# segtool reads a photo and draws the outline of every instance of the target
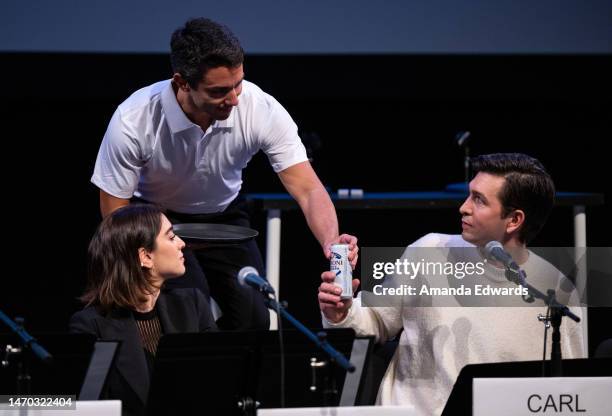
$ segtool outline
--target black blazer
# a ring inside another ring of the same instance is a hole
[[[123,414],[138,415],[144,414],[150,382],[146,358],[135,320],[130,310],[118,309],[103,315],[95,306],[90,306],[74,314],[70,321],[70,332],[95,334],[100,340],[117,340],[121,342],[115,363],[109,374],[104,392],[104,398],[122,400]],[[156,302],[158,316],[164,333],[202,332],[216,329],[209,303],[199,290],[191,288],[162,290]]]

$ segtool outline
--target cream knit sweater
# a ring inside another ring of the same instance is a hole
[[[544,325],[536,319],[539,313],[545,314],[546,307],[362,307],[362,298],[357,296],[345,320],[334,324],[323,318],[323,326],[328,327],[351,327],[360,335],[374,335],[377,341],[382,343],[394,337],[403,328],[398,347],[380,386],[377,402],[384,405],[414,405],[418,415],[429,416],[441,414],[459,372],[466,364],[534,360],[542,359]],[[581,326],[568,319],[563,319],[562,330],[562,358],[581,358],[585,356]],[[428,234],[409,247],[474,247],[457,235]],[[541,287],[528,277],[540,274],[544,268],[559,273],[554,267],[531,252],[529,258],[521,267],[526,271],[529,283],[545,291],[547,282]],[[503,272],[499,271],[499,285],[515,286],[506,281]],[[549,356],[552,331],[549,330],[547,355]],[[582,308],[571,308],[574,313],[582,316]]]

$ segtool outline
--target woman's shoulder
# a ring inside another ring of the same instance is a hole
[[[103,315],[100,313],[99,308],[94,305],[89,305],[80,310],[76,312],[72,315],[71,320],[90,320]]]
[[[96,326],[95,322],[96,318],[102,316],[100,312],[96,306],[90,305],[75,313],[71,317],[69,323],[69,328],[70,332],[95,332]]]
[[[163,289],[161,293],[164,297],[180,298],[184,298],[195,299],[197,296],[198,289],[194,288],[173,288],[169,289]]]
[[[203,293],[198,288],[171,288],[173,289],[162,290],[162,293],[165,298],[166,305],[170,303],[178,305],[182,308],[189,308],[194,307],[198,313],[205,311],[206,313],[210,313],[211,309],[209,302]],[[188,305],[194,305],[192,306],[186,306]]]
[[[81,310],[74,313],[70,320],[71,322],[76,321],[81,321],[90,322],[96,320],[97,318],[120,319],[124,318],[130,314],[129,310],[122,308],[116,307],[112,307],[108,310],[103,308],[98,305],[88,305]]]
[[[196,309],[200,309],[202,304],[207,304],[203,294],[196,288],[173,288],[171,289],[163,289],[161,293],[166,304],[180,305],[181,308],[191,308],[186,305],[193,305]]]

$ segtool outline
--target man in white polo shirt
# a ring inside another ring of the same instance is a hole
[[[295,123],[287,112],[274,98],[244,79],[242,46],[228,28],[208,19],[199,18],[190,20],[172,34],[171,45],[172,79],[156,83],[135,92],[119,106],[112,117],[100,148],[91,182],[100,188],[100,207],[103,216],[135,199],[157,204],[168,210],[168,217],[175,222],[205,222],[249,226],[249,219],[244,202],[239,195],[242,183],[242,171],[255,153],[262,149],[284,186],[300,205],[310,228],[328,257],[330,244],[340,241],[351,245],[351,259],[356,262],[356,238],[348,235],[339,236],[337,219],[334,207],[326,191],[309,163]],[[221,307],[224,316],[219,324],[223,328],[268,328],[269,322],[268,313],[260,296],[251,289],[239,287],[235,275],[242,266],[251,265],[263,272],[263,261],[254,240],[240,245],[200,250],[186,255],[187,274],[175,284],[198,287],[206,292],[210,291]]]

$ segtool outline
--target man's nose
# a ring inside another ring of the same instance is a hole
[[[460,207],[459,210],[460,214],[463,215],[469,215],[470,211],[469,198],[467,198]]]
[[[239,101],[238,98],[238,94],[236,90],[237,89],[232,89],[226,98],[226,104],[229,106],[237,106]]]

